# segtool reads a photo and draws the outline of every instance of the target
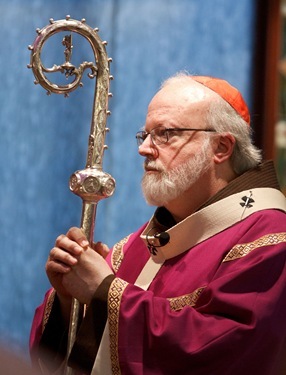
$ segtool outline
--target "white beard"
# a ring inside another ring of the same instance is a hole
[[[210,165],[209,139],[206,139],[202,146],[201,152],[195,155],[190,159],[181,165],[169,171],[166,171],[159,161],[146,160],[145,165],[157,170],[159,172],[149,173],[145,173],[142,179],[142,189],[146,202],[151,205],[160,206],[166,205],[169,202],[177,198],[190,188],[208,169]]]

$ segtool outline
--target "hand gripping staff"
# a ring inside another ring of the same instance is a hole
[[[55,21],[51,19],[50,24],[43,28],[36,30],[38,35],[33,44],[28,47],[31,52],[30,63],[27,67],[32,69],[35,77],[34,84],[39,84],[46,89],[48,96],[52,93],[63,94],[65,96],[82,85],[82,77],[85,70],[90,68],[89,78],[96,78],[92,117],[88,145],[87,160],[85,168],[72,174],[69,182],[70,190],[81,197],[83,202],[82,208],[81,227],[91,244],[93,240],[97,203],[102,199],[112,195],[115,188],[115,179],[107,173],[102,171],[102,162],[104,151],[107,147],[104,143],[107,130],[106,125],[107,117],[110,113],[108,109],[108,98],[113,95],[109,93],[109,83],[112,78],[109,67],[111,60],[107,55],[105,47],[107,43],[101,40],[97,33],[99,29],[93,29],[87,25],[84,19],[77,21],[67,16],[62,20]],[[65,48],[64,54],[65,62],[61,65],[55,65],[51,68],[46,68],[41,62],[41,51],[47,39],[59,32],[70,32],[70,34],[64,37],[62,43]],[[77,67],[71,64],[72,47],[72,32],[79,34],[85,38],[91,46],[95,57],[95,62],[83,62]],[[75,298],[72,305],[67,353],[68,358],[75,340],[76,333],[83,308]],[[52,83],[47,77],[47,73],[61,72],[73,81],[63,85]],[[75,372],[66,363],[64,371],[64,375],[70,375]]]

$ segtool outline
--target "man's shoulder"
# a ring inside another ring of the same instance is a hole
[[[246,219],[244,219],[259,224],[259,223],[270,228],[278,228],[282,230],[286,231],[286,215],[285,211],[277,209],[263,209],[265,210],[261,210],[254,213]]]

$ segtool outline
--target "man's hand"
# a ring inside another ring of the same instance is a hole
[[[49,279],[52,285],[57,292],[60,300],[66,303],[73,297],[79,300],[79,302],[89,304],[97,288],[105,277],[113,273],[110,268],[102,256],[89,246],[89,243],[81,229],[72,227],[66,235],[60,235],[56,241],[55,246],[51,251],[46,266],[46,271]],[[100,248],[106,256],[106,249],[105,245],[95,244],[96,251]]]
[[[92,244],[92,248],[104,258],[106,258],[109,252],[109,247],[105,244],[101,242],[97,242]]]

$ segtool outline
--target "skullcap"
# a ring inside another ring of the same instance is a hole
[[[231,85],[225,80],[220,79],[206,76],[192,76],[192,79],[202,84],[218,94],[235,109],[238,114],[250,125],[250,116],[249,111],[247,105],[238,89]]]

